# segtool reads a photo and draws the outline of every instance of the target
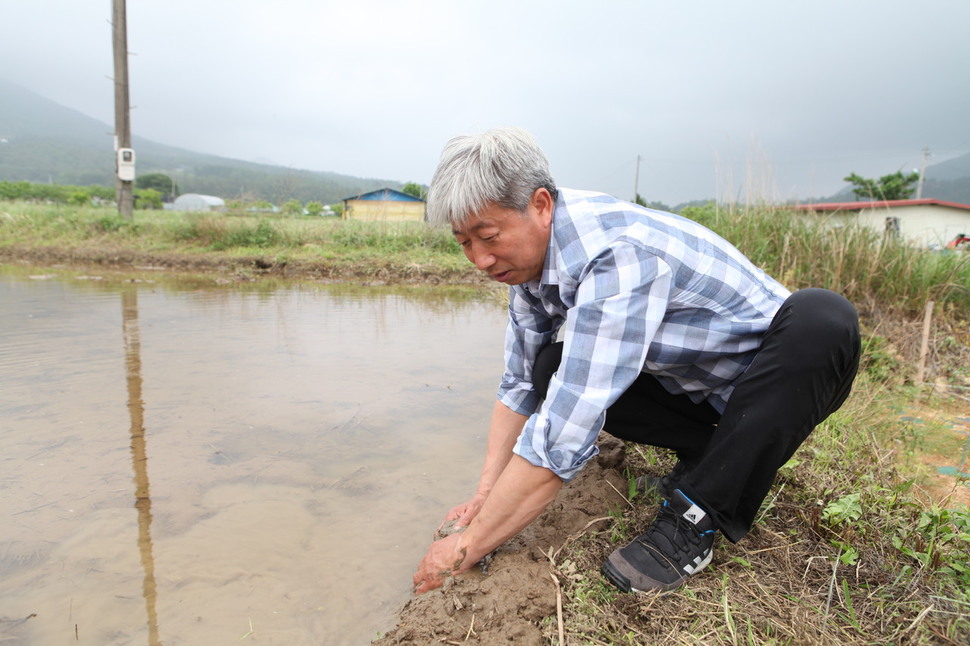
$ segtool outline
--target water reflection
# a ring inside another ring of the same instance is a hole
[[[272,644],[365,644],[391,625],[396,610],[409,597],[410,575],[443,511],[473,491],[501,358],[504,308],[498,303],[444,290],[371,289],[313,285],[247,289],[159,282],[134,284],[66,273],[30,278],[27,273],[0,267],[0,519],[0,619],[37,616],[19,624],[0,622],[3,643],[191,644],[236,642],[245,636]],[[131,497],[132,472],[136,489],[134,510]]]
[[[155,566],[152,551],[151,528],[151,499],[147,465],[147,454],[144,421],[144,405],[142,398],[141,362],[137,291],[133,289],[124,289],[121,294],[128,406],[130,420],[131,450],[135,487],[135,506],[138,512],[138,546],[144,573],[142,589],[146,607],[149,646],[160,646],[156,602]]]

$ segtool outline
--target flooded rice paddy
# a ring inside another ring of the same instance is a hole
[[[501,368],[504,307],[494,300],[437,287],[399,289],[326,285],[218,286],[161,279],[135,282],[107,277],[0,267],[0,641],[12,644],[228,644],[232,643],[364,645],[393,626],[396,612],[410,596],[410,577],[444,511],[472,494],[481,464],[488,418]]]

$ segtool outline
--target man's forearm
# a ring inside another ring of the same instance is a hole
[[[458,551],[461,564],[457,571],[466,570],[528,525],[541,513],[556,496],[562,485],[562,480],[549,469],[532,465],[521,457],[513,455],[496,481],[481,510],[458,540]]]
[[[517,413],[511,410],[500,401],[496,401],[493,409],[488,436],[486,455],[478,487],[477,494],[483,497],[487,497],[513,455],[512,451],[518,437],[528,417]]]
[[[500,402],[496,402],[490,427],[487,452],[478,490],[472,500],[451,510],[446,519],[457,519],[465,530],[434,542],[421,562],[413,578],[416,593],[422,593],[441,586],[445,577],[469,570],[479,561],[534,520],[555,497],[563,482],[552,470],[533,465],[512,452],[527,417],[516,413]]]

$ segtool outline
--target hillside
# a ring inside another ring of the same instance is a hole
[[[0,181],[24,181],[82,185],[98,184],[112,187],[114,181],[112,126],[40,96],[21,87],[0,80]],[[354,177],[335,173],[304,170],[252,163],[193,152],[134,136],[132,145],[136,149],[139,175],[158,172],[175,177],[181,193],[198,192],[227,198],[248,197],[276,202],[292,198],[333,203],[351,195],[386,186],[400,188],[400,181]]]
[[[0,181],[48,182],[61,184],[113,186],[112,126],[0,79]],[[159,172],[174,177],[181,193],[198,192],[231,199],[244,196],[278,203],[293,198],[303,201],[317,200],[327,204],[379,187],[402,188],[402,181],[354,177],[335,173],[303,170],[248,162],[198,153],[158,143],[135,135],[133,139],[138,158],[138,175]],[[970,157],[969,153],[928,167],[922,196],[970,204]],[[848,186],[830,197],[806,199],[821,202],[851,201],[855,196]]]
[[[970,204],[970,153],[928,168],[923,191],[923,198],[936,198],[942,200],[966,204]]]
[[[970,204],[970,152],[934,165],[927,166],[922,195],[923,198],[933,198],[941,200],[966,204]],[[855,201],[856,197],[850,185],[846,184],[844,188],[835,194],[824,198],[808,198],[805,202],[817,202],[822,203]],[[885,175],[895,171],[887,170]]]
[[[957,180],[967,180],[970,176],[970,153],[968,153],[928,167],[927,172],[927,179],[943,182]]]

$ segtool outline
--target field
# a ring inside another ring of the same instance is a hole
[[[630,483],[641,473],[661,474],[672,465],[670,455],[614,444],[587,477],[564,492],[556,506],[496,557],[491,574],[460,576],[442,591],[417,598],[402,610],[401,626],[379,643],[576,644],[900,644],[970,644],[970,524],[967,450],[970,445],[970,254],[925,252],[888,242],[866,231],[813,225],[783,210],[724,211],[712,205],[684,213],[720,233],[791,289],[817,285],[843,293],[858,307],[863,323],[865,355],[854,393],[843,409],[823,424],[782,471],[752,533],[736,546],[719,539],[712,566],[679,591],[662,597],[617,594],[597,572],[603,556],[640,533],[654,512],[656,501],[634,493]],[[95,266],[126,271],[180,270],[205,274],[220,282],[285,279],[394,283],[469,284],[498,299],[499,291],[481,279],[460,252],[449,233],[417,223],[392,225],[338,220],[222,214],[191,215],[139,210],[129,222],[104,209],[0,203],[0,262]]]

